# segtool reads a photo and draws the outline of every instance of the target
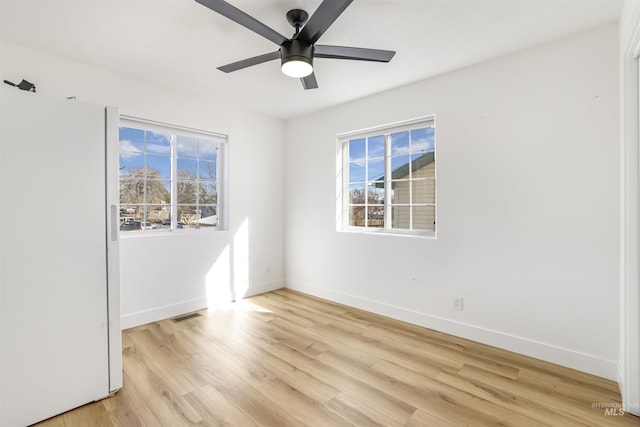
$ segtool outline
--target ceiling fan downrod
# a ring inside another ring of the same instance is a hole
[[[295,28],[295,36],[299,35],[300,28],[302,28],[308,19],[309,16],[307,12],[301,9],[292,9],[287,12],[286,16],[287,22]]]

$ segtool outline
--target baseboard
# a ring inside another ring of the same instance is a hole
[[[624,410],[627,413],[640,417],[640,401],[634,400],[632,387],[638,387],[637,383],[635,384],[631,381],[629,381],[634,374],[628,375],[622,361],[618,364],[617,376],[618,374],[617,381],[618,383]]]
[[[203,297],[177,303],[149,309],[129,314],[122,315],[121,320],[122,329],[128,329],[137,326],[165,319],[177,316],[183,314],[207,308],[208,304],[208,299]]]
[[[209,307],[209,300],[205,297],[185,301],[128,314],[121,315],[121,326],[123,330],[137,326],[169,318],[199,310]],[[242,297],[248,297],[279,289],[284,287],[284,281],[281,279],[254,283],[247,289]]]
[[[242,298],[244,298],[268,292],[279,289],[285,287],[283,279],[275,279],[271,280],[252,284],[245,292]]]
[[[616,361],[602,359],[596,356],[510,334],[412,310],[340,292],[315,285],[298,281],[286,281],[287,288],[378,314],[464,338],[553,363],[616,381],[618,373]]]
[[[617,372],[617,381],[623,404],[625,411],[629,412],[628,402],[627,389],[625,380],[625,376],[623,364],[619,362]]]

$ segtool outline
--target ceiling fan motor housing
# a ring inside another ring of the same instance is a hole
[[[285,41],[281,46],[280,50],[281,58],[281,63],[283,64],[290,61],[303,61],[313,66],[313,60],[314,46],[307,42],[302,40],[293,39]]]

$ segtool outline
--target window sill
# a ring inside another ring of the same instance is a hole
[[[159,236],[188,236],[203,235],[227,231],[219,228],[206,228],[208,229],[190,230],[184,230],[142,231],[135,231],[119,232],[120,239],[125,239],[145,237]]]
[[[437,233],[433,231],[400,230],[374,229],[366,229],[354,227],[344,228],[336,230],[342,233],[370,235],[393,236],[398,237],[409,237],[436,240],[437,236]]]

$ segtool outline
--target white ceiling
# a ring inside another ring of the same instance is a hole
[[[298,80],[283,76],[277,60],[228,74],[218,71],[215,67],[279,49],[273,43],[213,12],[192,0],[1,0],[1,35],[3,40],[153,82],[219,99],[221,103],[233,103],[273,117],[288,119],[490,59],[556,38],[617,20],[622,6],[622,0],[355,0],[320,39],[318,43],[395,50],[397,55],[387,64],[317,58],[313,63],[320,88],[305,91]],[[234,5],[287,37],[294,32],[285,19],[286,10],[301,8],[312,14],[321,0],[228,0]]]

